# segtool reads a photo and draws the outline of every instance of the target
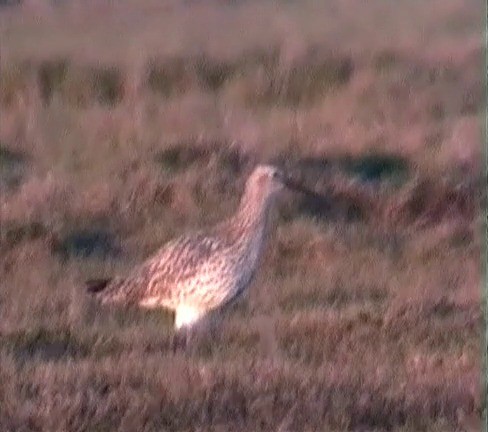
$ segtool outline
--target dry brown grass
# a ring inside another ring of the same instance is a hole
[[[1,6],[0,143],[0,427],[1,431],[212,430],[440,431],[479,430],[486,400],[482,370],[485,345],[481,274],[482,234],[485,178],[482,173],[483,63],[481,5],[474,1],[348,2],[195,2],[132,0],[121,2],[21,2],[22,6]],[[186,230],[212,224],[234,211],[247,174],[258,160],[280,163],[323,198],[284,195],[279,203],[265,262],[247,301],[225,314],[217,341],[203,334],[196,350],[187,356],[170,352],[171,317],[168,313],[99,308],[83,296],[82,279],[126,271],[170,238]]]

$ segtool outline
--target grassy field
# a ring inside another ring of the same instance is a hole
[[[24,1],[0,2],[0,216],[0,431],[403,431],[479,431],[486,401],[482,356],[486,351],[481,259],[485,177],[482,142],[485,108],[483,28],[484,6],[475,0],[348,1],[155,1]],[[188,230],[209,226],[234,212],[247,175],[259,161],[279,164],[324,198],[309,198],[286,192],[279,200],[263,265],[246,299],[223,316],[218,339],[203,334],[194,353],[171,352],[172,318],[168,312],[99,307],[84,296],[83,280],[127,271],[169,239]]]

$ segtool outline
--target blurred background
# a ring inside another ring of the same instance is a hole
[[[9,431],[188,431],[192,430],[239,431],[479,431],[486,401],[481,383],[484,327],[481,266],[484,189],[485,57],[485,4],[472,0],[353,1],[161,0],[4,0],[0,2],[0,430]],[[171,353],[172,317],[163,311],[103,309],[86,302],[82,280],[126,272],[176,234],[212,225],[235,211],[247,174],[259,162],[278,164],[322,197],[312,198],[286,193],[280,198],[262,268],[246,300],[224,316],[218,341],[205,337],[191,355]]]

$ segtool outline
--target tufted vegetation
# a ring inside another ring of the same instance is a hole
[[[1,431],[232,431],[478,431],[485,404],[481,382],[484,319],[481,286],[482,229],[486,179],[482,176],[483,52],[481,2],[458,0],[344,2],[166,1],[87,2],[75,0],[54,2],[0,1],[0,421]],[[213,224],[234,212],[249,172],[259,162],[277,163],[321,196],[282,195],[274,212],[274,228],[265,253],[265,261],[246,299],[224,315],[217,338],[203,334],[194,353],[172,354],[172,315],[163,311],[99,307],[84,296],[82,281],[125,272],[177,234]]]

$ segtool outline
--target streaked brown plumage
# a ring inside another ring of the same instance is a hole
[[[276,167],[261,164],[253,172],[247,181],[244,193],[237,211],[232,217],[209,230],[197,232],[179,237],[164,245],[155,255],[133,270],[129,277],[92,281],[88,288],[101,303],[113,303],[134,304],[144,307],[163,307],[175,310],[175,328],[180,329],[192,326],[211,311],[221,308],[234,300],[245,291],[257,269],[267,229],[269,209],[275,195],[288,182]]]

